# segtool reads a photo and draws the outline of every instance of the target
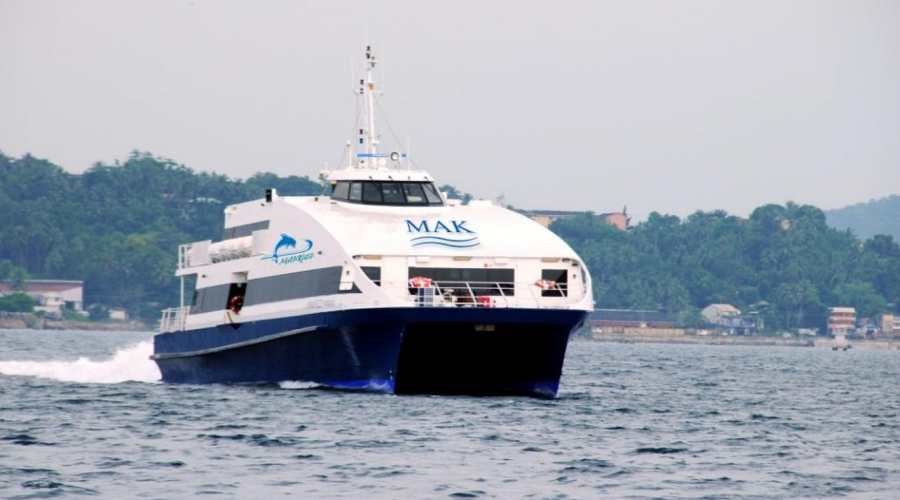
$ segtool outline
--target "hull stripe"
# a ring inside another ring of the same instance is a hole
[[[282,338],[312,332],[325,327],[321,325],[307,327],[298,329],[257,338],[250,340],[235,343],[217,347],[187,352],[175,353],[167,353],[155,354],[150,357],[151,360],[191,357],[216,353],[240,348],[272,341]]]

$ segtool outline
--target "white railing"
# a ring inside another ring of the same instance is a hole
[[[162,316],[160,320],[159,329],[160,333],[183,331],[185,328],[186,320],[190,311],[190,306],[186,306],[182,307],[170,308],[162,311]]]
[[[560,303],[569,304],[572,300],[565,284],[551,283],[542,287],[533,283],[452,281],[432,281],[425,286],[414,286],[410,283],[405,283],[408,293],[405,297],[419,307],[444,307],[448,306],[467,307],[499,307],[503,308],[514,307],[559,307]],[[391,288],[391,283],[381,282],[382,287]],[[527,290],[527,295],[523,293]]]
[[[193,244],[181,244],[178,248],[178,269],[185,269],[190,267],[189,257],[189,253]]]

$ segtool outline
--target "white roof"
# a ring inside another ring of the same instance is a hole
[[[465,206],[409,206],[397,207],[366,205],[331,201],[325,197],[314,203],[311,198],[285,198],[286,201],[309,213],[335,237],[349,255],[413,256],[417,255],[487,257],[549,257],[578,259],[576,253],[560,238],[539,224],[518,213],[494,205],[489,202],[480,202]]]
[[[728,304],[712,304],[708,307],[716,308],[723,313],[730,314],[741,314],[740,310],[732,305]]]
[[[419,170],[410,170],[395,168],[374,168],[370,169],[354,168],[344,168],[346,169],[331,171],[323,171],[321,174],[325,179],[331,182],[352,180],[395,181],[433,182],[433,178],[426,172]]]

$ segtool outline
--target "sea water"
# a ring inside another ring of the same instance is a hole
[[[295,381],[271,386],[158,384],[159,372],[148,358],[152,351],[151,333],[11,331],[0,331],[0,498],[58,498],[173,499],[207,495],[217,498],[514,499],[679,499],[900,498],[900,352],[777,347],[703,346],[571,342],[558,399],[403,396],[337,391]]]

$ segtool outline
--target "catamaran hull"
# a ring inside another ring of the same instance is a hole
[[[556,395],[569,336],[586,320],[587,312],[575,310],[475,308],[386,308],[329,312],[156,335],[154,359],[160,368],[164,383],[259,383],[289,381],[307,381],[340,388],[362,389],[401,394],[525,395],[551,398]]]

